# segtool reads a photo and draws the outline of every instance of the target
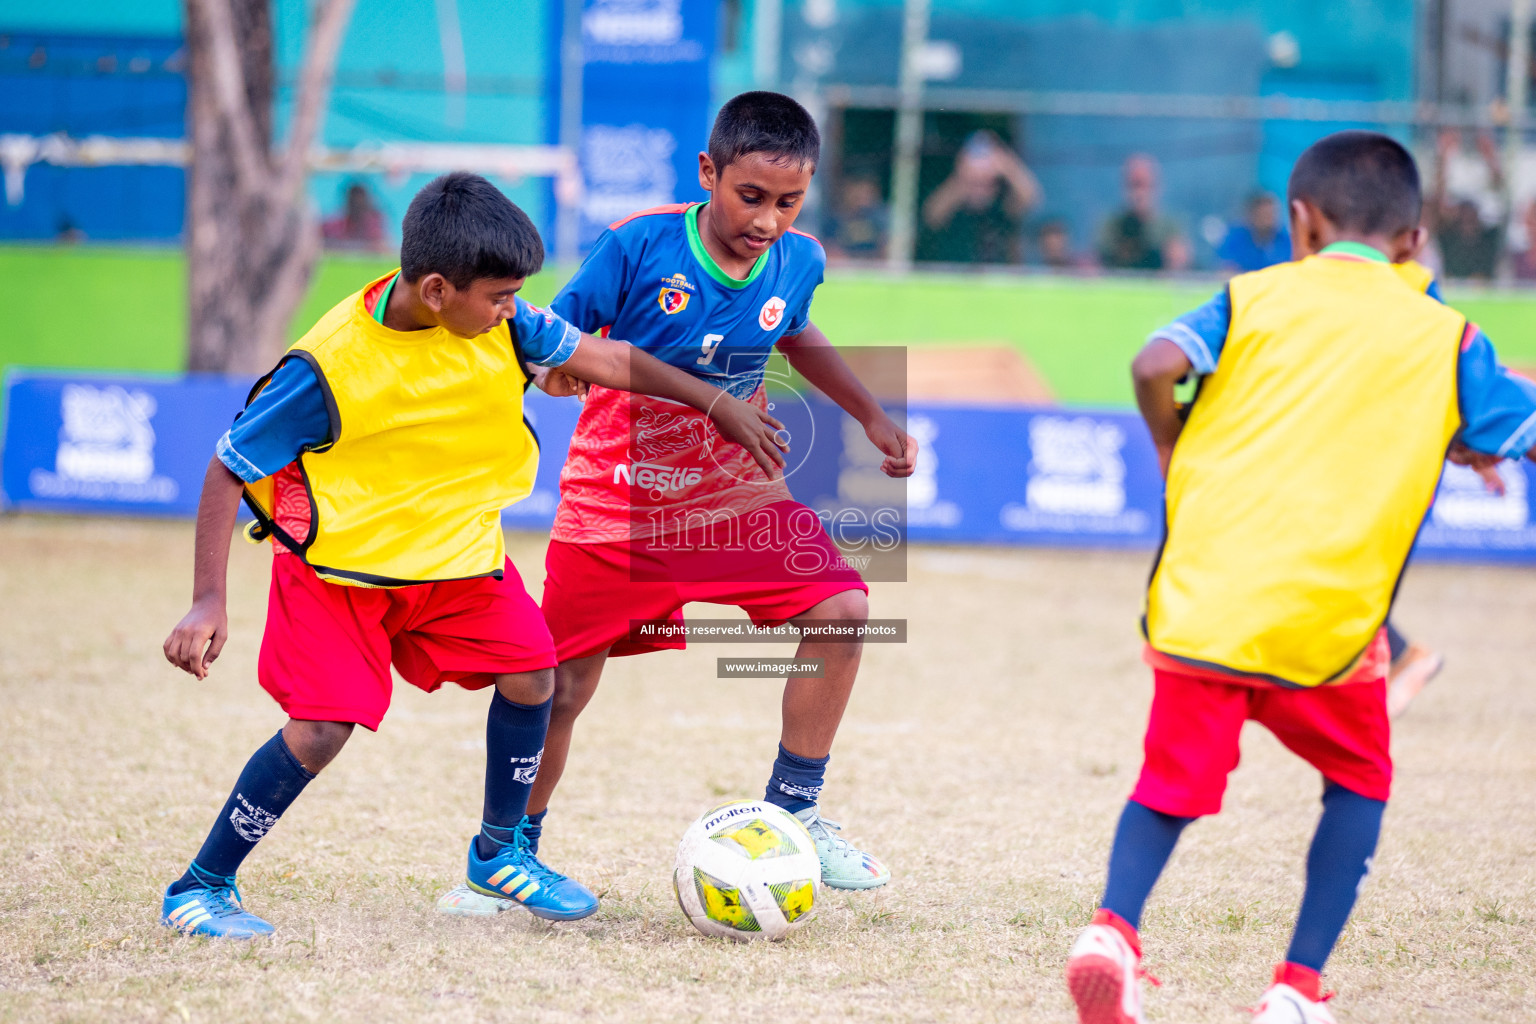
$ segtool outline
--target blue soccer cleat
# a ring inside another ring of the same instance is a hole
[[[167,891],[163,901],[161,923],[187,934],[230,939],[250,939],[270,934],[275,930],[271,924],[244,910],[242,896],[231,878],[227,885],[195,888],[173,895]]]
[[[476,841],[472,839],[469,846],[466,879],[469,888],[482,895],[516,902],[541,919],[559,921],[579,920],[595,913],[599,905],[598,897],[583,885],[547,867],[532,852],[521,824],[515,833],[514,842],[504,846],[491,858],[482,860],[478,854]]]

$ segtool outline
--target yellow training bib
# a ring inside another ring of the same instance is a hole
[[[531,492],[537,467],[537,441],[523,417],[524,370],[508,323],[472,339],[440,329],[398,333],[375,321],[364,306],[365,288],[336,306],[284,356],[309,362],[319,379],[331,414],[331,445],[299,456],[299,463],[313,509],[307,537],[290,537],[273,521],[271,477],[247,488],[248,501],[264,527],[330,581],[361,586],[393,586],[501,574],[505,560],[500,511]]]
[[[1236,277],[1230,282],[1231,326],[1216,371],[1205,379],[1172,457],[1166,489],[1167,536],[1149,587],[1145,628],[1152,648],[1176,659],[1267,678],[1283,685],[1310,687],[1336,681],[1349,669],[1385,621],[1404,564],[1436,488],[1448,444],[1459,426],[1455,370],[1465,319],[1427,296],[1414,276],[1383,262],[1317,256]]]

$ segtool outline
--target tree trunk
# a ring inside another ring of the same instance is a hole
[[[319,129],[338,46],[353,0],[322,0],[315,8],[287,148],[274,153],[272,133],[275,76],[270,0],[185,0],[189,77],[189,129],[192,155],[188,175],[187,245],[189,314],[188,370],[256,375],[271,368],[286,346],[289,322],[305,294],[319,249],[319,227],[305,195],[306,155]]]

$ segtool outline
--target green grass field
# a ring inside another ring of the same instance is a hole
[[[1126,363],[1150,330],[1208,297],[1218,283],[1003,276],[890,275],[833,270],[817,297],[813,316],[835,343],[925,346],[993,344],[1014,346],[1041,372],[1063,403],[1123,407],[1131,402]],[[0,334],[0,365],[165,372],[182,369],[185,313],[184,261],[177,250],[0,246],[0,296],[7,322]],[[1488,331],[1507,361],[1536,365],[1536,293],[1452,290],[1449,299]],[[320,266],[308,299],[293,321],[295,337],[325,309],[391,264],[375,258],[330,256]],[[534,302],[549,300],[562,278],[546,272],[531,280],[525,294]]]

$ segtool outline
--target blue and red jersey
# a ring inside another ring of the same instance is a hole
[[[775,344],[808,328],[811,299],[824,274],[826,252],[815,238],[791,230],[759,257],[744,280],[734,279],[718,266],[701,242],[697,219],[701,206],[674,205],[645,211],[618,222],[603,233],[575,276],[550,305],[555,314],[589,334],[604,331],[739,398],[763,403],[765,371]],[[666,515],[688,510],[746,512],[789,497],[781,481],[770,482],[741,447],[721,442],[704,414],[672,402],[593,387],[580,415],[561,480],[562,498],[552,536],[559,541],[585,543],[621,541],[668,531]]]

